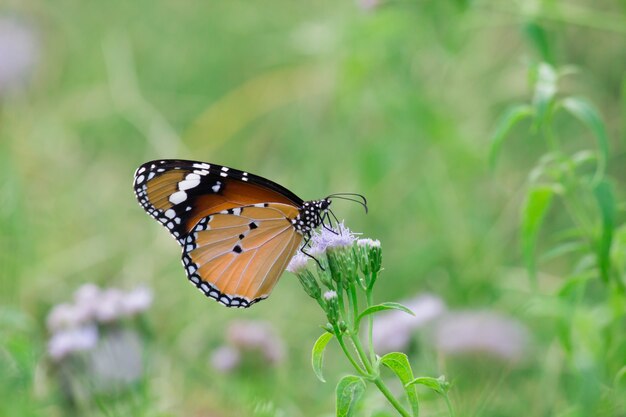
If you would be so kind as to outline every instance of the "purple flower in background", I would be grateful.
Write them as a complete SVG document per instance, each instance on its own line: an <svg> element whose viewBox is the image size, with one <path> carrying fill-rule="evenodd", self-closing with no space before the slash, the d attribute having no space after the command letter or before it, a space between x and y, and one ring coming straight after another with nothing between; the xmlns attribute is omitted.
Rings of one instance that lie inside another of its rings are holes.
<svg viewBox="0 0 626 417"><path fill-rule="evenodd" d="M374 9L380 6L380 0L357 0L356 2L359 7L364 10L369 11Z"/></svg>
<svg viewBox="0 0 626 417"><path fill-rule="evenodd" d="M128 292L122 300L122 310L124 315L132 316L145 311L149 308L153 300L153 296L152 292L149 288L142 286Z"/></svg>
<svg viewBox="0 0 626 417"><path fill-rule="evenodd" d="M275 364L280 362L284 359L285 353L285 348L281 339L269 323L258 321L235 321L228 328L226 338L230 344L244 351L259 351L268 362Z"/></svg>
<svg viewBox="0 0 626 417"><path fill-rule="evenodd" d="M212 367L220 372L227 373L232 371L241 364L243 355L259 355L263 358L263 362L271 365L275 365L283 361L285 356L285 348L283 342L269 323L258 321L234 321L227 328L226 343L218 348L211 354L210 361Z"/></svg>
<svg viewBox="0 0 626 417"><path fill-rule="evenodd" d="M436 327L434 336L435 346L439 351L450 355L468 353L483 353L509 361L516 362L522 359L529 342L529 333L526 327L516 320L488 311L462 311L446 314L439 322Z"/></svg>
<svg viewBox="0 0 626 417"><path fill-rule="evenodd" d="M11 90L15 90L23 86L30 76L39 58L39 49L36 37L32 29L28 26L16 19L4 16L6 17L0 17L0 96Z"/></svg>
<svg viewBox="0 0 626 417"><path fill-rule="evenodd" d="M240 364L241 360L241 355L240 350L236 348L228 345L223 345L212 352L210 360L211 366L218 371L223 373L227 373L233 370Z"/></svg>
<svg viewBox="0 0 626 417"><path fill-rule="evenodd" d="M380 314L375 318L374 322L373 333L374 345L377 352L386 353L394 351L402 351L407 349L413 333L417 329L422 327L445 312L446 308L444 302L438 297L428 294L423 294L401 303L410 309L415 314L413 316L401 311L392 311Z"/></svg>
<svg viewBox="0 0 626 417"><path fill-rule="evenodd" d="M55 360L60 360L70 354L75 352L86 351L94 348L98 342L98 328L94 325L87 325L58 331L54 334L49 341L48 346L48 354Z"/></svg>
<svg viewBox="0 0 626 417"><path fill-rule="evenodd" d="M100 340L95 347L88 352L87 361L89 374L96 390L103 392L138 381L143 374L143 343L136 331L125 329L115 329L101 334Z"/></svg>
<svg viewBox="0 0 626 417"><path fill-rule="evenodd" d="M90 311L86 310L80 306L67 303L63 303L53 307L53 308L49 313L46 321L47 327L50 332L55 332L78 327L91 321L92 317Z"/></svg>
<svg viewBox="0 0 626 417"><path fill-rule="evenodd" d="M122 317L123 311L123 303L125 294L120 290L115 288L111 288L102 291L100 294L99 299L96 305L95 313L95 317L97 321L105 323L114 321Z"/></svg>
<svg viewBox="0 0 626 417"><path fill-rule="evenodd" d="M98 343L98 325L112 323L124 318L133 316L146 310L152 304L152 292L146 287L138 287L133 290L126 292L115 288L101 289L94 284L89 283L81 286L74 292L74 303L64 303L54 306L49 313L46 322L51 335L49 343L49 354L55 360L59 360L71 353L81 351L93 349Z"/></svg>

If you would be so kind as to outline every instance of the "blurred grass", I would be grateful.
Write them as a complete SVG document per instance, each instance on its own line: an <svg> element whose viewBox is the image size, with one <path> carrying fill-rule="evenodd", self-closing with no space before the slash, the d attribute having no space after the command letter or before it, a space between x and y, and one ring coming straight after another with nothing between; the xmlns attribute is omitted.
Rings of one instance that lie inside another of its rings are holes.
<svg viewBox="0 0 626 417"><path fill-rule="evenodd" d="M0 303L20 317L19 324L3 320L0 372L0 397L16 399L0 407L1 415L65 415L60 391L44 379L45 315L52 305L66 300L82 282L128 287L144 282L155 288L156 302L148 317L154 333L145 391L133 400L112 398L91 415L124 415L129 403L139 402L140 415L238 416L243 415L325 416L333 407L333 384L319 384L309 368L309 350L324 320L291 275L285 275L270 299L247 311L227 310L200 297L185 280L175 244L136 204L130 185L135 167L149 159L181 157L203 160L241 168L271 178L306 198L318 198L333 192L361 192L370 200L370 215L347 203L335 209L352 229L383 241L385 269L378 298L394 300L423 291L436 292L452 307L494 308L525 320L536 335L536 355L522 369L462 361L443 361L427 349L416 351L414 369L425 375L444 373L456 383L451 395L461 416L623 415L623 400L599 395L607 410L578 415L583 388L575 385L556 343L553 324L534 321L528 304L529 284L523 272L518 240L518 220L526 173L543 151L540 139L517 128L494 173L488 171L488 138L497 115L512 101L528 99L526 67L548 53L528 35L527 24L539 24L547 33L551 56L560 65L575 65L579 73L564 80L563 89L591 98L605 117L613 151L608 170L619 180L624 174L623 120L626 5L622 2L544 1L503 4L495 1L391 1L367 12L352 2L201 2L135 1L89 2L28 0L6 2L0 10L28 22L40 38L40 61L28 90L0 98ZM220 376L208 367L208 354L222 340L224 323L237 318L262 318L273 322L287 341L289 361L277 370ZM572 133L572 148L590 146L575 121L557 120L562 129ZM327 356L327 380L333 381L346 370L331 350ZM444 406L425 392L424 415L444 415ZM539 276L544 290L558 286L558 271ZM617 195L624 196L623 182L617 182Z"/></svg>

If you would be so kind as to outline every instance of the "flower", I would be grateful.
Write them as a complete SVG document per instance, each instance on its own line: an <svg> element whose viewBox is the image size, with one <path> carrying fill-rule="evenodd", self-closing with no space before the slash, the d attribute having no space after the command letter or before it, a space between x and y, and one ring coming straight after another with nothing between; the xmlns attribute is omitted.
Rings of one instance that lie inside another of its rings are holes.
<svg viewBox="0 0 626 417"><path fill-rule="evenodd" d="M0 95L9 91L13 91L18 89L25 84L34 69L40 54L38 41L32 28L16 19L4 17L0 17Z"/></svg>
<svg viewBox="0 0 626 417"><path fill-rule="evenodd" d="M127 292L121 301L121 306L123 314L130 316L132 316L142 312L148 309L152 303L153 297L152 291L148 287L142 286L128 292Z"/></svg>
<svg viewBox="0 0 626 417"><path fill-rule="evenodd" d="M336 291L332 290L325 292L323 296L326 301L330 301L331 299L335 299L337 298L337 294Z"/></svg>
<svg viewBox="0 0 626 417"><path fill-rule="evenodd" d="M97 321L105 323L114 321L120 318L123 314L124 293L120 290L115 288L110 288L101 292L98 303L96 304L95 315Z"/></svg>
<svg viewBox="0 0 626 417"><path fill-rule="evenodd" d="M92 380L96 391L107 392L139 380L143 374L144 368L142 359L143 349L143 344L139 335L134 330L118 328L101 333L100 340L95 347L88 352L88 363L91 382Z"/></svg>
<svg viewBox="0 0 626 417"><path fill-rule="evenodd" d="M370 247L380 247L381 245L380 241L378 240L373 240L369 238L364 238L366 239L359 239L357 240L357 244L358 246L367 248Z"/></svg>
<svg viewBox="0 0 626 417"><path fill-rule="evenodd" d="M98 339L98 328L94 325L86 325L56 332L49 341L48 346L48 353L54 360L59 361L71 353L80 351L84 351L92 349L97 345Z"/></svg>
<svg viewBox="0 0 626 417"><path fill-rule="evenodd" d="M297 274L303 271L307 266L308 260L311 258L306 255L299 250L292 258L286 269L288 271Z"/></svg>
<svg viewBox="0 0 626 417"><path fill-rule="evenodd" d="M445 311L445 305L441 299L435 296L428 294L421 294L411 299L401 303L409 308L414 314L413 316L401 311L392 311L380 314L375 318L373 327L374 345L377 351L384 353L395 351L403 351L407 349L413 333L417 329L423 326L439 316Z"/></svg>
<svg viewBox="0 0 626 417"><path fill-rule="evenodd" d="M452 355L465 353L480 352L513 362L518 362L523 358L529 339L529 333L526 327L518 321L491 311L462 311L445 315L436 326L434 337L435 347L441 352Z"/></svg>
<svg viewBox="0 0 626 417"><path fill-rule="evenodd" d="M260 351L265 359L271 363L275 364L281 362L285 355L285 349L283 341L276 333L272 326L268 323L260 321L234 321L229 327L227 331L227 339L231 345L245 351Z"/></svg>
<svg viewBox="0 0 626 417"><path fill-rule="evenodd" d="M216 370L223 373L227 373L231 371L240 364L241 360L241 355L239 349L231 346L226 345L222 345L212 352L210 359L211 366Z"/></svg>
<svg viewBox="0 0 626 417"><path fill-rule="evenodd" d="M331 230L322 227L319 232L313 233L311 240L311 252L314 256L320 254L324 253L330 248L351 246L356 239L356 235L352 232L342 223L337 223L336 227Z"/></svg>
<svg viewBox="0 0 626 417"><path fill-rule="evenodd" d="M83 306L79 306L67 303L63 303L53 307L53 308L49 313L46 322L49 331L54 332L75 328L89 322L92 318L90 310L83 308Z"/></svg>

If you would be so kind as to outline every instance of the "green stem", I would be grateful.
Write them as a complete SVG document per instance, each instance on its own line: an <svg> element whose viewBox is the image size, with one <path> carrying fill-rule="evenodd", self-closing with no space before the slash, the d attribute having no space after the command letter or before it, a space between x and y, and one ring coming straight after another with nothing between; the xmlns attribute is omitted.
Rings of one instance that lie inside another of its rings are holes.
<svg viewBox="0 0 626 417"><path fill-rule="evenodd" d="M351 284L349 290L347 290L347 291L349 295L349 299L352 309L352 320L350 324L351 328L354 325L358 316L358 300L356 292L355 284ZM359 329L355 329L355 332L359 333Z"/></svg>
<svg viewBox="0 0 626 417"><path fill-rule="evenodd" d="M370 376L373 377L372 381L395 409L404 417L411 417L411 414L404 408L387 387L382 379L378 374L378 370L374 371L372 365L368 359L367 354L363 348L362 344L357 333L357 335L351 335L351 339L360 358Z"/></svg>
<svg viewBox="0 0 626 417"><path fill-rule="evenodd" d="M364 370L363 369L356 361L352 356L346 346L342 336L341 335L340 336L339 329L335 329L338 342L341 348L345 355L351 363L353 366L361 375L366 377L370 374Z"/></svg>
<svg viewBox="0 0 626 417"><path fill-rule="evenodd" d="M448 409L449 415L451 417L455 417L454 411L451 405L449 398L447 394L445 394L444 397Z"/></svg>
<svg viewBox="0 0 626 417"><path fill-rule="evenodd" d="M404 409L404 408L393 395L388 388L384 383L378 375L373 381L373 382L396 410L400 413L401 416L406 417L411 417L411 414Z"/></svg>
<svg viewBox="0 0 626 417"><path fill-rule="evenodd" d="M371 313L368 317L368 343L369 347L370 359L373 363L376 360L376 356L373 345L373 316ZM367 308L371 307L373 304L373 297L372 290L368 289L366 292Z"/></svg>

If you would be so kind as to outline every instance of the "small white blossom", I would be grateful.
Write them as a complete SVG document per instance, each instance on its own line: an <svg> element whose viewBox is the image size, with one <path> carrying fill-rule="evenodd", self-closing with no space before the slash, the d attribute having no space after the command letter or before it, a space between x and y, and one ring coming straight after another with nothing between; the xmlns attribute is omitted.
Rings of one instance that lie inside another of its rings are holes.
<svg viewBox="0 0 626 417"><path fill-rule="evenodd" d="M357 245L361 247L380 247L381 245L380 241L378 240L373 240L369 238L365 238L367 239L358 239L357 241Z"/></svg>
<svg viewBox="0 0 626 417"><path fill-rule="evenodd" d="M325 292L323 296L326 301L327 299L327 301L332 299L337 298L337 294L334 290L330 290L330 291Z"/></svg>
<svg viewBox="0 0 626 417"><path fill-rule="evenodd" d="M310 258L299 250L293 257L288 265L286 269L288 271L296 274L302 271L306 268L308 261Z"/></svg>
<svg viewBox="0 0 626 417"><path fill-rule="evenodd" d="M342 222L337 224L335 228L331 231L323 227L317 232L312 235L311 243L311 253L314 255L325 253L328 248L351 246L357 238Z"/></svg>
<svg viewBox="0 0 626 417"><path fill-rule="evenodd" d="M60 331L54 334L48 343L48 351L50 356L55 360L59 360L71 353L79 351L84 351L92 349L97 345L98 339L98 331L96 325L89 325Z"/></svg>

